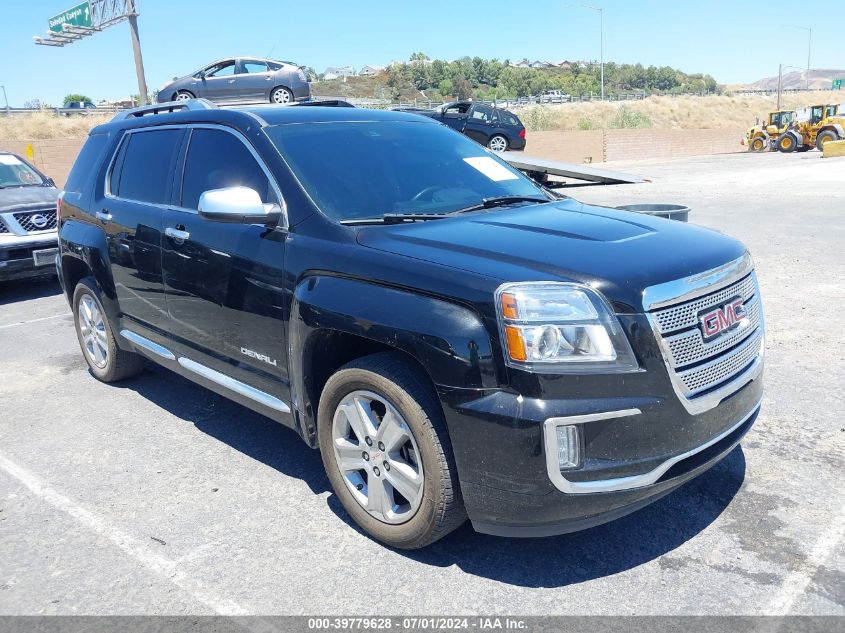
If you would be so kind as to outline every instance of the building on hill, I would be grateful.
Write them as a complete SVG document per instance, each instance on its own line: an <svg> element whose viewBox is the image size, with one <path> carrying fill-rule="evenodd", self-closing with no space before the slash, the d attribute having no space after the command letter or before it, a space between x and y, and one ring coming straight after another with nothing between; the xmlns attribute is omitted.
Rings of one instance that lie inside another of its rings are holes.
<svg viewBox="0 0 845 633"><path fill-rule="evenodd" d="M329 80L347 77L355 76L356 74L354 70L351 66L345 66L341 67L327 67L323 76L324 80Z"/></svg>
<svg viewBox="0 0 845 633"><path fill-rule="evenodd" d="M365 65L361 69L358 74L361 76L371 76L376 75L382 72L384 68L380 66Z"/></svg>

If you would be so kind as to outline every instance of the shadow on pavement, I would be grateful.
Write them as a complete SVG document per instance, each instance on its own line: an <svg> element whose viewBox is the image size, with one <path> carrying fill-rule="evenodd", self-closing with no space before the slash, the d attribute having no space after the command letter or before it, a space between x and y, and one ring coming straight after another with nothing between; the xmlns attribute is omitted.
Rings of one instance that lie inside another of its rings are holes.
<svg viewBox="0 0 845 633"><path fill-rule="evenodd" d="M724 511L740 488L744 479L746 464L741 447L737 447L719 464L674 492L644 509L610 523L572 534L536 539L518 539L495 537L476 533L468 523L437 543L422 550L395 552L420 563L440 567L456 565L467 573L510 584L527 587L559 587L617 574L667 554L704 530ZM195 384L163 368L151 366L142 376L114 385L131 389L218 440L288 476L302 480L317 494L331 490L318 451L310 449L295 432ZM328 496L328 507L353 529L357 529L335 495Z"/></svg>
<svg viewBox="0 0 845 633"><path fill-rule="evenodd" d="M5 305L22 301L37 299L57 295L61 293L61 287L54 273L48 275L27 279L0 282L0 305Z"/></svg>

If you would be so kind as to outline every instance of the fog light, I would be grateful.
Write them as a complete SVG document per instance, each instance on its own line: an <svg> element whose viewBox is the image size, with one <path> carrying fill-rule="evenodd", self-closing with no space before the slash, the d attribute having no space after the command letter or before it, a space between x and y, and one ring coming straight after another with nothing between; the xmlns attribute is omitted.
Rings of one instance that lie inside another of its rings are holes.
<svg viewBox="0 0 845 633"><path fill-rule="evenodd" d="M578 427L573 425L557 426L556 433L558 456L558 465L561 470L576 468L580 465L580 447Z"/></svg>

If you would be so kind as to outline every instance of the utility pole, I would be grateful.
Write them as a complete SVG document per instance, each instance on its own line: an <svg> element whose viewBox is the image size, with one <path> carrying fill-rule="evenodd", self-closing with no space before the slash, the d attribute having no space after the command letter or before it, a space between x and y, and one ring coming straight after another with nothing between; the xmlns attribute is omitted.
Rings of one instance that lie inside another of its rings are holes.
<svg viewBox="0 0 845 633"><path fill-rule="evenodd" d="M810 60L811 54L812 32L812 28L808 28L808 48L807 71L807 90L811 89L810 88Z"/></svg>
<svg viewBox="0 0 845 633"><path fill-rule="evenodd" d="M139 89L139 105L146 105L148 92L146 83L137 22L137 13L135 5L135 0L127 0L127 15L130 28L134 58Z"/></svg>
<svg viewBox="0 0 845 633"><path fill-rule="evenodd" d="M7 97L5 87L4 85L0 85L0 88L2 88L4 99L5 105L5 109L8 115L10 109L9 106Z"/></svg>
<svg viewBox="0 0 845 633"><path fill-rule="evenodd" d="M601 99L604 100L605 96L604 73L603 50L603 8L586 5L580 5L583 7L598 12L600 16L600 62L601 84Z"/></svg>
<svg viewBox="0 0 845 633"><path fill-rule="evenodd" d="M780 111L781 107L782 84L783 64L779 64L778 86L777 93L777 110Z"/></svg>

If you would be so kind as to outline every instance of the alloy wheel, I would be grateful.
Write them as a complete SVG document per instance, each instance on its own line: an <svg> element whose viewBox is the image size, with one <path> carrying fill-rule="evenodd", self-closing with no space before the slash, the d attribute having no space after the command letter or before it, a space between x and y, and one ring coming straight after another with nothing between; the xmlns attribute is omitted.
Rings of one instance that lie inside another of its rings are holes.
<svg viewBox="0 0 845 633"><path fill-rule="evenodd" d="M290 102L292 96L290 92L283 88L281 88L274 91L272 97L273 102L279 104L285 104Z"/></svg>
<svg viewBox="0 0 845 633"><path fill-rule="evenodd" d="M103 316L94 299L88 294L83 294L79 300L78 313L79 325L85 352L91 362L99 368L104 368L108 364L109 356L107 334Z"/></svg>
<svg viewBox="0 0 845 633"><path fill-rule="evenodd" d="M499 152L504 152L507 148L507 142L503 137L499 136L495 136L489 140L488 146L492 151Z"/></svg>
<svg viewBox="0 0 845 633"><path fill-rule="evenodd" d="M332 442L335 460L344 482L353 497L371 516L385 523L398 524L410 520L420 506L424 491L424 473L417 443L409 426L396 408L383 397L370 391L356 390L346 395L337 406L332 422Z"/></svg>
<svg viewBox="0 0 845 633"><path fill-rule="evenodd" d="M182 92L178 92L176 96L176 101L184 101L189 100L192 98L190 94Z"/></svg>

